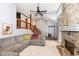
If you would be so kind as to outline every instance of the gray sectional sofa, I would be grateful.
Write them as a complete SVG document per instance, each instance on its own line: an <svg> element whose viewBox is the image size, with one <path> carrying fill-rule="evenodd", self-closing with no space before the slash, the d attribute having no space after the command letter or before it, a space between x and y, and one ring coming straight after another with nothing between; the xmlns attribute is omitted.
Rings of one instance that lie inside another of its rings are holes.
<svg viewBox="0 0 79 59"><path fill-rule="evenodd" d="M19 35L21 36L12 37L1 39L0 40L0 55L3 56L18 56L20 51L21 51L26 47L29 45L29 41L23 41L23 37L22 36L24 35Z"/></svg>
<svg viewBox="0 0 79 59"><path fill-rule="evenodd" d="M10 37L8 38L0 39L0 56L19 56L19 52L21 51L26 47L31 44L32 45L40 45L44 46L45 44L45 37L43 40L42 38L38 40L31 40L23 41L23 35L19 35L19 36Z"/></svg>

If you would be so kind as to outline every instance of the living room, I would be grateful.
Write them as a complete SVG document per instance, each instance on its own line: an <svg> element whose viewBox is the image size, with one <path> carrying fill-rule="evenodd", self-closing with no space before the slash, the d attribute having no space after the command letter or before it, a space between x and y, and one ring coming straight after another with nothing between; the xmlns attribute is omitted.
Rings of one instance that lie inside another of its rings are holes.
<svg viewBox="0 0 79 59"><path fill-rule="evenodd" d="M79 33L79 20L78 22L79 14L79 4L77 3L0 3L0 30L1 28L0 33L0 56L78 56L79 54L79 39L78 41L79 35L78 37Z"/></svg>

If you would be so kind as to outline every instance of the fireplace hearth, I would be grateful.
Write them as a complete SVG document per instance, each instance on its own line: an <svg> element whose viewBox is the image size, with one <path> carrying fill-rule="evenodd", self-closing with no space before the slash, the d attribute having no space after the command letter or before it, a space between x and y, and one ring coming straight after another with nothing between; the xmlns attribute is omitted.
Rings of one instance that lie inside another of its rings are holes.
<svg viewBox="0 0 79 59"><path fill-rule="evenodd" d="M69 42L70 41L65 40L65 48L69 51L71 55L74 55L74 49L75 47L73 46L75 45Z"/></svg>

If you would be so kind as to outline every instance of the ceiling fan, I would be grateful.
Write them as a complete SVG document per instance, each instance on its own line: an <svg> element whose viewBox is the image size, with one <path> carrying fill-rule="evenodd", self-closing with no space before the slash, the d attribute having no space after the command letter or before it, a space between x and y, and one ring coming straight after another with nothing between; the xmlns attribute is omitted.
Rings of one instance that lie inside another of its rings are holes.
<svg viewBox="0 0 79 59"><path fill-rule="evenodd" d="M38 2L37 11L32 11L31 9L31 12L36 12L35 16L39 14L40 14L42 17L44 13L47 13L47 10L40 11L39 4Z"/></svg>

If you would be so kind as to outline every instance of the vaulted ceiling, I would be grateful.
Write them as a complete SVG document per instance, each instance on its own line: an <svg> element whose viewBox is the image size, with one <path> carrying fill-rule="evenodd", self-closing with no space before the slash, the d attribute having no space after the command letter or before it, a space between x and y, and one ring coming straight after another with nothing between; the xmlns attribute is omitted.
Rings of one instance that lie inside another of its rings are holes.
<svg viewBox="0 0 79 59"><path fill-rule="evenodd" d="M47 14L43 14L48 18L54 20L56 20L57 12L60 5L60 3L39 3L40 10L47 10L48 13ZM37 9L38 3L17 3L16 5L16 9L18 12L22 12L24 14L28 16L30 15L30 10L36 11Z"/></svg>

